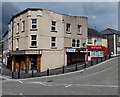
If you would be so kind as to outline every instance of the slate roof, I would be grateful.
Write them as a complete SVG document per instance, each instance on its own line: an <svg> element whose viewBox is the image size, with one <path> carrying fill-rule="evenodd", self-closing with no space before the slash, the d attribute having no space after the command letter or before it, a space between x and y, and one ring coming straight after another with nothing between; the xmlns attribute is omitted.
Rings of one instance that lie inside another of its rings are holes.
<svg viewBox="0 0 120 97"><path fill-rule="evenodd" d="M90 28L88 28L88 37L97 37L102 38L106 38L104 35L94 29Z"/></svg>
<svg viewBox="0 0 120 97"><path fill-rule="evenodd" d="M105 29L105 30L100 32L101 34L108 35L115 34L119 34L120 36L120 31L119 31L112 29L109 28Z"/></svg>

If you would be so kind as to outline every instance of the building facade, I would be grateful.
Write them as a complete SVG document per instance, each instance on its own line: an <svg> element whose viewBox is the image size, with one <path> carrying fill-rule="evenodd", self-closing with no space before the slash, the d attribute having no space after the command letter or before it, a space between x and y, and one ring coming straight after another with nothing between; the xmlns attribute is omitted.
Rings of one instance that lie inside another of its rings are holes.
<svg viewBox="0 0 120 97"><path fill-rule="evenodd" d="M109 29L105 29L104 31L101 31L102 35L103 33L106 38L107 38L108 42L108 54L110 54L114 56L118 55L119 53L120 55L120 32L113 29L107 28Z"/></svg>
<svg viewBox="0 0 120 97"><path fill-rule="evenodd" d="M42 9L36 8L29 8L17 14L10 20L9 25L8 40L9 46L8 48L10 52L9 57L9 64L11 67L12 71L16 71L20 70L23 72L29 72L33 69L39 72L41 71L45 71L47 69L52 69L57 68L78 62L80 62L81 58L79 54L81 54L82 58L83 58L82 61L86 60L85 59L85 53L82 52L82 48L85 48L87 33L87 18L85 17L72 16L60 14L50 11ZM73 60L74 56L75 58L74 53L76 54L76 58L74 59ZM72 57L72 61L70 60Z"/></svg>
<svg viewBox="0 0 120 97"><path fill-rule="evenodd" d="M9 51L8 47L9 49L8 45L9 46L8 44L8 39L9 41L8 36L8 30L3 36L3 57L2 55L3 59L3 65L6 65L7 67L8 63Z"/></svg>
<svg viewBox="0 0 120 97"><path fill-rule="evenodd" d="M88 32L88 39L87 43L88 55L88 60L92 60L100 58L107 57L108 56L107 51L108 47L107 46L107 38L103 35L95 30L96 29L90 29L89 27Z"/></svg>

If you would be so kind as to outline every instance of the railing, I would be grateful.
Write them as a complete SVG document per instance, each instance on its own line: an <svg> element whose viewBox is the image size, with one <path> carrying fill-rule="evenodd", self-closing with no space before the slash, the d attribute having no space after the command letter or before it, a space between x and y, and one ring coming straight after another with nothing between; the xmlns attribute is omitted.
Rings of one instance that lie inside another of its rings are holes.
<svg viewBox="0 0 120 97"><path fill-rule="evenodd" d="M25 73L27 74L18 72L16 73L17 72L12 72L12 76L11 74L12 78L19 78L17 79L23 78L38 77L45 76L56 75L65 73L72 72L85 69L98 64L99 63L100 63L111 58L105 57L103 57L105 58L95 59L97 60L92 60L87 62L79 63L67 66L62 66L61 68L53 69L50 70L49 67L46 71L42 72L34 72L34 70L32 70L32 73Z"/></svg>

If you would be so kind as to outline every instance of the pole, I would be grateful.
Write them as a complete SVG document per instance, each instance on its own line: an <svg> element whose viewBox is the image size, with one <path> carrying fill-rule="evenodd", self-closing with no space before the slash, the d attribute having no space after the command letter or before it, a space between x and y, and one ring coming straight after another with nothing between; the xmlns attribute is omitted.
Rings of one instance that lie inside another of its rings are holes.
<svg viewBox="0 0 120 97"><path fill-rule="evenodd" d="M47 69L47 76L49 76L49 69Z"/></svg>
<svg viewBox="0 0 120 97"><path fill-rule="evenodd" d="M77 70L77 63L76 65L76 72Z"/></svg>
<svg viewBox="0 0 120 97"><path fill-rule="evenodd" d="M34 70L32 68L32 77L34 77Z"/></svg>
<svg viewBox="0 0 120 97"><path fill-rule="evenodd" d="M63 74L64 72L64 67L63 65L62 72Z"/></svg>

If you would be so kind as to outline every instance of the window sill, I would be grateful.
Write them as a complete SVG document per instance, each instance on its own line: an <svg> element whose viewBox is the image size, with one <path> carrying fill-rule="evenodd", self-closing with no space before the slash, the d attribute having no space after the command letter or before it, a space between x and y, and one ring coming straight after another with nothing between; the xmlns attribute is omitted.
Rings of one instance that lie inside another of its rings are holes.
<svg viewBox="0 0 120 97"><path fill-rule="evenodd" d="M37 46L30 46L30 48L37 48Z"/></svg>
<svg viewBox="0 0 120 97"><path fill-rule="evenodd" d="M71 34L71 32L66 32L66 34Z"/></svg>
<svg viewBox="0 0 120 97"><path fill-rule="evenodd" d="M30 29L30 31L37 31L37 29Z"/></svg>
<svg viewBox="0 0 120 97"><path fill-rule="evenodd" d="M57 49L57 47L51 47L51 49Z"/></svg>
<svg viewBox="0 0 120 97"><path fill-rule="evenodd" d="M56 32L58 31L51 30L51 32Z"/></svg>
<svg viewBox="0 0 120 97"><path fill-rule="evenodd" d="M77 33L77 35L83 35L81 33Z"/></svg>

